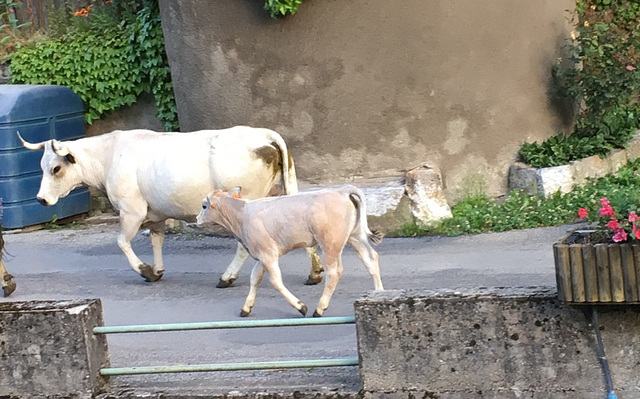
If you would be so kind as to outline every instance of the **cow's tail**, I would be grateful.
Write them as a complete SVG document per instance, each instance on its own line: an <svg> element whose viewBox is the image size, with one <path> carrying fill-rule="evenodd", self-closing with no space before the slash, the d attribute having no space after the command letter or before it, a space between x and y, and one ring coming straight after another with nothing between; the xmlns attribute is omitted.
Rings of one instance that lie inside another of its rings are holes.
<svg viewBox="0 0 640 399"><path fill-rule="evenodd" d="M296 178L295 169L291 155L285 142L281 135L274 131L272 131L272 136L271 138L274 145L280 153L281 163L281 174L283 191L285 195L294 194L298 193L297 179Z"/></svg>
<svg viewBox="0 0 640 399"><path fill-rule="evenodd" d="M347 186L348 194L350 199L356 208L357 214L356 228L359 228L363 230L371 244L376 245L380 244L384 236L381 232L369 229L367 221L366 205L364 199L364 195L361 190L354 186Z"/></svg>

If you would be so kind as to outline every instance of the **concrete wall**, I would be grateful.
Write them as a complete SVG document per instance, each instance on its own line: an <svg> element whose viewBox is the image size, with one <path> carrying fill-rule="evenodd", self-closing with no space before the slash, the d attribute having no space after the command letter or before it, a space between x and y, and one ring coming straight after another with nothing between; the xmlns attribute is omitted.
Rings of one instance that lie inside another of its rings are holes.
<svg viewBox="0 0 640 399"><path fill-rule="evenodd" d="M104 116L100 119L95 121L90 125L86 125L86 136L93 136L111 132L115 130L150 129L156 131L164 131L164 126L161 120L156 117L156 109L155 100L153 96L144 92L133 105L122 107Z"/></svg>
<svg viewBox="0 0 640 399"><path fill-rule="evenodd" d="M98 374L100 368L109 366L106 337L102 335L93 335L92 327L104 324L100 300L76 300L74 301L50 301L10 302L0 303L0 398L21 399L46 398L50 399L61 398L77 399L90 398L106 389L106 380Z"/></svg>
<svg viewBox="0 0 640 399"><path fill-rule="evenodd" d="M541 140L567 129L572 120L560 105L550 101L551 71L569 34L566 10L575 6L572 0L545 0L534 2L519 0L497 0L481 2L469 0L408 0L401 3L382 0L305 0L296 15L274 21L262 8L263 2L250 0L212 0L205 5L198 0L164 0L160 2L163 26L182 131L247 124L272 128L280 132L292 147L299 178L311 182L341 181L350 179L401 175L403 171L424 162L441 170L448 198L455 199L476 185L495 195L506 193L508 169L523 141Z"/></svg>
<svg viewBox="0 0 640 399"><path fill-rule="evenodd" d="M355 307L362 380L365 398L430 398L447 399L494 398L498 399L515 398L555 399L562 398L598 399L606 397L604 379L597 355L595 334L582 308L567 307L559 303L554 289L517 288L458 292L417 292L389 291L372 294L356 302ZM640 349L640 315L637 309L611 306L600 309L600 324L607 357L609 361L615 390L625 398L640 398L640 384L637 377L640 370L637 354Z"/></svg>

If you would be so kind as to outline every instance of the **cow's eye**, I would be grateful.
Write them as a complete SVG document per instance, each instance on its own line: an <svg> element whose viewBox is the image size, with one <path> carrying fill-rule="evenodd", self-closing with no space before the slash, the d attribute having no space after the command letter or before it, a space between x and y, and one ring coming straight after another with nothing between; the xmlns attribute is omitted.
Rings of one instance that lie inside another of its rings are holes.
<svg viewBox="0 0 640 399"><path fill-rule="evenodd" d="M202 207L202 209L206 210L207 209L207 205L205 204L203 204Z"/></svg>
<svg viewBox="0 0 640 399"><path fill-rule="evenodd" d="M58 166L54 167L54 168L52 172L53 174L57 174L60 171L61 167L62 166Z"/></svg>

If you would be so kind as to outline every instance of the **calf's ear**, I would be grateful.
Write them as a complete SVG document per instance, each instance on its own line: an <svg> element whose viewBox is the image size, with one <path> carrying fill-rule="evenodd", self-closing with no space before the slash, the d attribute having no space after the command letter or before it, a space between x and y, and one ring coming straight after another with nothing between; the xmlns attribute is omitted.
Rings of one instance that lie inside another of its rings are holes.
<svg viewBox="0 0 640 399"><path fill-rule="evenodd" d="M242 198L240 194L241 194L242 187L238 186L230 190L230 195L231 194L233 198Z"/></svg>

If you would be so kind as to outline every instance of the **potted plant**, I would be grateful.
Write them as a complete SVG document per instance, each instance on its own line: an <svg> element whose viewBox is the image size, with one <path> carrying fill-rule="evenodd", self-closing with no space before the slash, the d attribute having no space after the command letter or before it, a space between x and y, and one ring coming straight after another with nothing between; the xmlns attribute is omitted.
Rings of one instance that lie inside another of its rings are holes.
<svg viewBox="0 0 640 399"><path fill-rule="evenodd" d="M640 217L633 211L623 218L619 217L607 198L601 198L599 213L589 229L574 231L553 245L557 284L559 298L565 302L573 304L640 303ZM580 208L578 214L579 218L589 220L589 211L585 208Z"/></svg>

